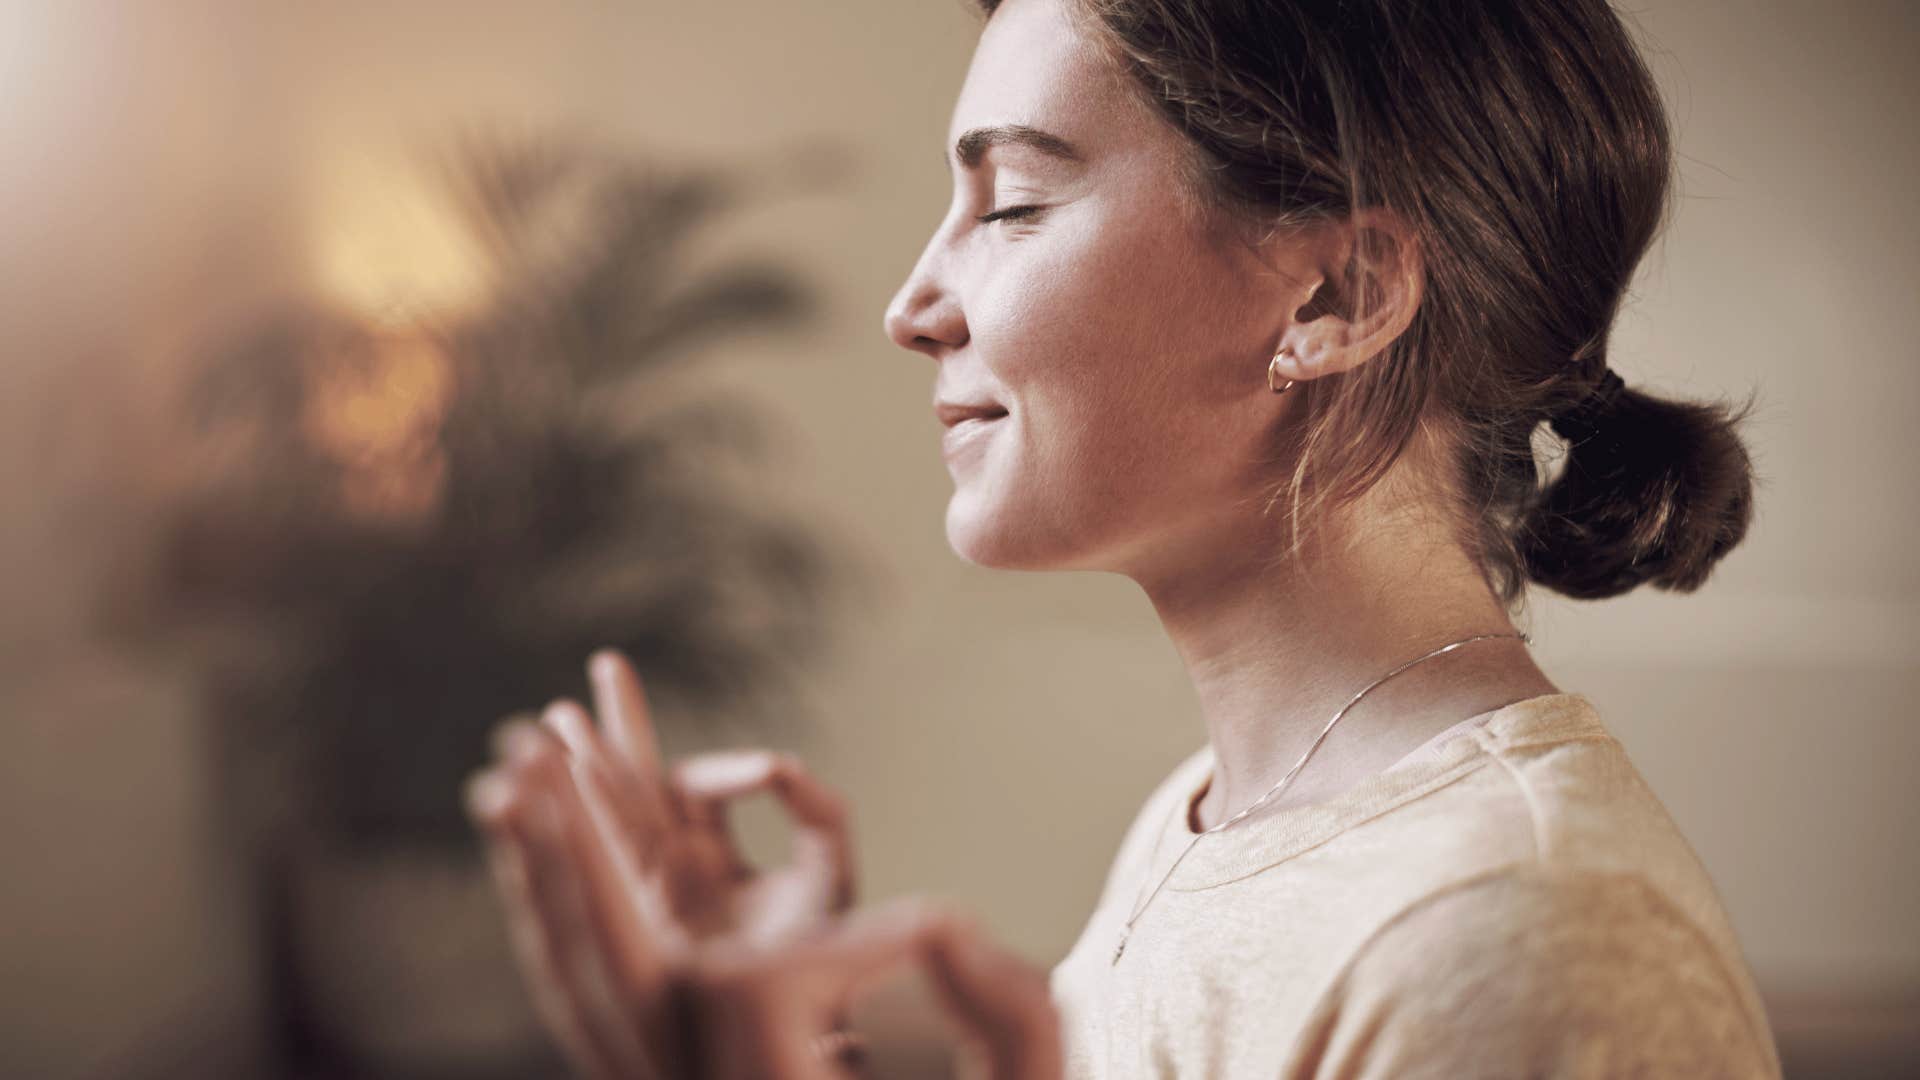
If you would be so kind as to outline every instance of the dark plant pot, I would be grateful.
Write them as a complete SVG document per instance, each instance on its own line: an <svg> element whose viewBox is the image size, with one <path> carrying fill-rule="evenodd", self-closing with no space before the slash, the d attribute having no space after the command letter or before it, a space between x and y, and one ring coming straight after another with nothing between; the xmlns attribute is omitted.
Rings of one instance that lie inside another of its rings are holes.
<svg viewBox="0 0 1920 1080"><path fill-rule="evenodd" d="M297 1030L298 1056L315 1063L317 1072L360 1077L420 1078L564 1075L531 1008L511 954L500 907L484 864L473 855L417 846L364 851L313 844L277 858L281 904L279 977Z"/></svg>

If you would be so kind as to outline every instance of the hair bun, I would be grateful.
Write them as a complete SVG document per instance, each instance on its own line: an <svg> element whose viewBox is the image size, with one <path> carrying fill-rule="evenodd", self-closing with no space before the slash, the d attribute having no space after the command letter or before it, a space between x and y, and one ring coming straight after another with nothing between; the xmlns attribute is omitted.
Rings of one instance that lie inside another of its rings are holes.
<svg viewBox="0 0 1920 1080"><path fill-rule="evenodd" d="M1520 523L1517 547L1529 579L1572 598L1615 596L1642 584L1683 592L1702 585L1714 564L1743 538L1752 516L1752 473L1749 455L1735 428L1753 406L1669 400L1627 388L1609 372L1594 393L1548 423L1571 443L1559 476L1539 491Z"/></svg>
<svg viewBox="0 0 1920 1080"><path fill-rule="evenodd" d="M1625 392L1625 381L1610 368L1603 368L1600 378L1589 394L1564 411L1549 418L1549 424L1557 434L1573 443L1585 442L1597 434L1600 420L1609 412Z"/></svg>

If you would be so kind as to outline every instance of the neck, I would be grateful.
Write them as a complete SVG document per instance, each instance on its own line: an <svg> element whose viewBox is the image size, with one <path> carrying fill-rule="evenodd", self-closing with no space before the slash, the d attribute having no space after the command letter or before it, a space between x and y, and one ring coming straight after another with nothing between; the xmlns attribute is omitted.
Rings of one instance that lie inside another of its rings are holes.
<svg viewBox="0 0 1920 1080"><path fill-rule="evenodd" d="M1511 619L1460 546L1443 540L1443 530L1381 516L1336 549L1317 547L1299 561L1274 559L1270 550L1246 551L1245 536L1272 531L1271 519L1239 520L1218 535L1237 538L1233 543L1168 545L1165 549L1207 553L1180 569L1132 575L1147 593L1190 673L1216 759L1215 773L1195 816L1200 828L1211 827L1254 803L1278 784L1343 704L1379 677L1432 649L1474 635L1515 633ZM1267 804L1268 808L1320 802L1392 764L1449 725L1516 701L1556 691L1516 637L1478 641L1417 664L1367 692L1342 719L1285 791Z"/></svg>

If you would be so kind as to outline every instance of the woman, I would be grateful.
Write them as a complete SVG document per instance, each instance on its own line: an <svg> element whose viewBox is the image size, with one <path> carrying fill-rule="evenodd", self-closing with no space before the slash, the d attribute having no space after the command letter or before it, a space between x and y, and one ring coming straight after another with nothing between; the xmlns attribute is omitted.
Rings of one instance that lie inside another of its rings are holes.
<svg viewBox="0 0 1920 1080"><path fill-rule="evenodd" d="M1210 739L1146 799L1077 946L1049 975L1027 968L944 907L911 903L849 915L853 877L843 806L788 756L749 751L694 758L662 773L637 679L616 656L592 663L600 725L569 701L504 737L501 765L472 789L543 1012L584 1073L607 1075L841 1076L833 1027L858 984L892 964L919 963L1000 1077L1771 1076L1780 1066L1737 941L1706 873L1584 697L1559 691L1536 667L1510 617L1529 581L1578 598L1697 587L1748 526L1751 478L1731 411L1628 390L1606 365L1610 322L1664 211L1672 154L1658 93L1618 18L1601 0L1422 5L1385 0L984 0L988 18L947 135L956 196L885 318L892 340L935 360L935 404L955 485L946 532L960 557L990 567L1106 570L1128 575L1150 596L1197 687ZM794 865L764 876L743 868L718 815L726 798L771 787L799 822ZM1536 461L1536 435L1549 428L1569 445Z"/></svg>

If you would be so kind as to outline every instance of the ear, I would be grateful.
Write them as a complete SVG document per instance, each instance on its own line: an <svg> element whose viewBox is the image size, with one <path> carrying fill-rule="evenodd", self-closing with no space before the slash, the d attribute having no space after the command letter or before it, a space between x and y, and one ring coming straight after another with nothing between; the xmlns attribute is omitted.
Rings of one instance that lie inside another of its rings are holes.
<svg viewBox="0 0 1920 1080"><path fill-rule="evenodd" d="M1408 328L1424 296L1424 265L1416 237L1398 216L1382 208L1371 208L1313 230L1308 255L1316 265L1307 290L1307 299L1293 314L1279 342L1277 372L1283 377L1303 381L1355 368L1381 353Z"/></svg>

